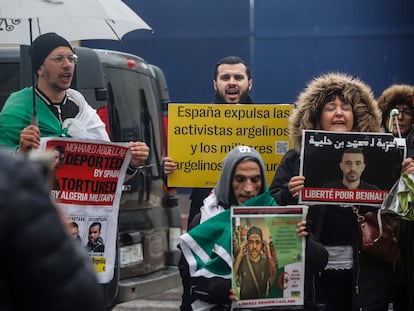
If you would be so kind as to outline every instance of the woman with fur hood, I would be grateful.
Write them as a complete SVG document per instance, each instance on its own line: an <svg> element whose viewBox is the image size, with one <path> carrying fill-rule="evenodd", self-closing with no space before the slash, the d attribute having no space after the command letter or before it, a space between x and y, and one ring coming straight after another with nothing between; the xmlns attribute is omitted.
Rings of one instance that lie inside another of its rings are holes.
<svg viewBox="0 0 414 311"><path fill-rule="evenodd" d="M413 128L414 118L414 114L413 110L414 104L414 86L401 84L397 85L393 85L386 89L378 99L378 105L382 113L382 125L387 132L389 131L388 127L391 109L396 109L400 112L397 117L398 123L394 121L392 132L394 136L399 137L400 135L406 139L407 153L407 157L402 164L402 173L414 174L414 132ZM401 254L399 263L396 268L396 281L394 309L396 311L414 310L414 242L413 238L414 234L414 223L402 219L400 223L399 241Z"/></svg>
<svg viewBox="0 0 414 311"><path fill-rule="evenodd" d="M327 311L374 310L388 310L388 305L391 298L393 267L381 261L362 253L359 248L360 240L356 217L351 206L321 205L312 205L309 211L309 219L312 224L312 230L328 251L329 255L328 263L323 272L314 280L316 301L325 305ZM343 132L381 132L380 112L370 89L366 84L357 78L346 74L338 73L328 73L315 78L299 96L296 105L296 109L290 117L289 129L290 137L294 144L294 148L286 153L279 166L270 189L271 194L279 205L296 204L300 191L304 186L305 176L299 176L300 154L303 129ZM360 206L361 213L365 213L376 208L367 206Z"/></svg>

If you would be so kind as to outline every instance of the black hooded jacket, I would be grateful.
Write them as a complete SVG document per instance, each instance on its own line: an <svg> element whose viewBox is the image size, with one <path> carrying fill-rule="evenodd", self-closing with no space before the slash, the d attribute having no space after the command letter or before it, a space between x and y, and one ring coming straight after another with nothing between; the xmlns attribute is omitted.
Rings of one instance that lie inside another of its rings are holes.
<svg viewBox="0 0 414 311"><path fill-rule="evenodd" d="M80 310L101 311L105 309L103 296L99 286L90 260L82 246L65 231L59 214L56 207L51 203L46 180L28 164L26 160L0 151L0 244L2 248L0 255L0 310Z"/></svg>

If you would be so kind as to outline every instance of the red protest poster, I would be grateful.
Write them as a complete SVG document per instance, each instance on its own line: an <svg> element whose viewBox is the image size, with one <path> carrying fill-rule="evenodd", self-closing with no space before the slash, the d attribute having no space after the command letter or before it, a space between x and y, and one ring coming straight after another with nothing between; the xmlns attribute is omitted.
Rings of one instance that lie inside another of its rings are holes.
<svg viewBox="0 0 414 311"><path fill-rule="evenodd" d="M398 179L401 171L401 164L406 152L404 141L398 140L391 134L382 133L340 132L315 131L305 130L303 134L301 155L300 174L305 176L305 186L300 193L299 202L306 204L314 204L318 203L329 204L360 204L376 206L380 205L391 188Z"/></svg>
<svg viewBox="0 0 414 311"><path fill-rule="evenodd" d="M115 264L117 229L119 206L125 174L131 157L128 143L119 143L78 140L67 138L42 138L42 149L50 152L52 156L50 184L51 188L51 196L65 215L71 235L86 249L90 256L100 283L107 283L112 279Z"/></svg>
<svg viewBox="0 0 414 311"><path fill-rule="evenodd" d="M56 179L53 185L53 196L62 203L85 205L112 205L114 202L118 181L123 163L129 147L116 145L109 143L84 142L74 141L50 140L47 144L46 148L59 153L59 161L55 171Z"/></svg>

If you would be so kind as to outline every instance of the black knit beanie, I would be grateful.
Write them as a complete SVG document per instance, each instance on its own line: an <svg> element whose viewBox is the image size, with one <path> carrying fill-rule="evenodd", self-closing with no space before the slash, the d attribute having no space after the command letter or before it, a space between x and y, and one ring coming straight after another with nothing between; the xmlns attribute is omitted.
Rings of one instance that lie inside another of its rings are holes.
<svg viewBox="0 0 414 311"><path fill-rule="evenodd" d="M45 59L50 53L53 50L58 47L63 46L69 47L72 51L73 49L70 44L67 40L60 36L55 33L47 33L39 36L33 41L29 49L29 53L31 57L33 71L36 73L37 71L43 63Z"/></svg>

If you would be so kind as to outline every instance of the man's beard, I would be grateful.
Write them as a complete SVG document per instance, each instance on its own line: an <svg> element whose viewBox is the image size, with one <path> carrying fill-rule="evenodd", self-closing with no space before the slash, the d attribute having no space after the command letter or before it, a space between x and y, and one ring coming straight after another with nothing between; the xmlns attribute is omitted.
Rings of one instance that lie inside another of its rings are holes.
<svg viewBox="0 0 414 311"><path fill-rule="evenodd" d="M48 83L52 89L53 88L55 91L59 92L66 91L70 86L70 85L66 87L67 86L63 86L63 87L58 84L59 83L54 81L52 82L48 82ZM45 79L47 80L51 80L51 76L50 71L46 70L45 71ZM73 76L72 77L73 79Z"/></svg>
<svg viewBox="0 0 414 311"><path fill-rule="evenodd" d="M250 252L249 255L249 259L254 262L256 262L260 261L261 255L260 257L260 252L256 250L255 252Z"/></svg>
<svg viewBox="0 0 414 311"><path fill-rule="evenodd" d="M358 180L359 180L359 175L355 173L350 173L345 176L345 177L348 182L354 182Z"/></svg>
<svg viewBox="0 0 414 311"><path fill-rule="evenodd" d="M249 91L247 90L246 90L240 94L240 102L238 102L242 104L247 103L252 103L252 101L249 95ZM224 96L222 94L217 91L215 93L215 103L227 103Z"/></svg>

